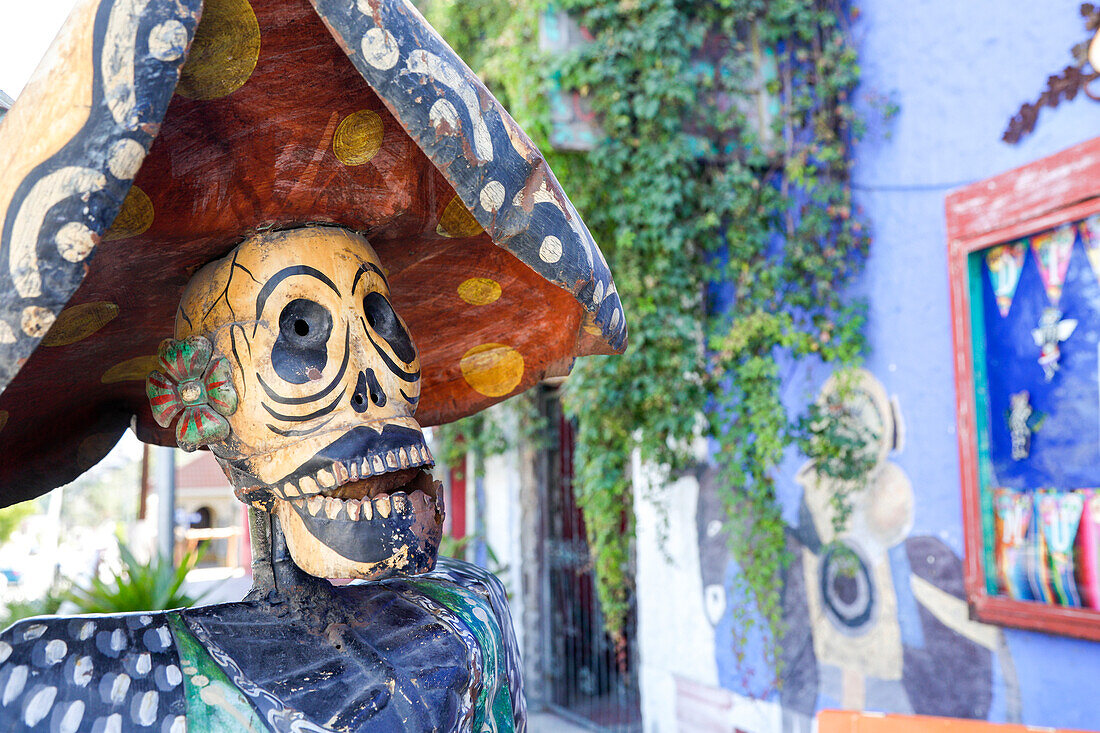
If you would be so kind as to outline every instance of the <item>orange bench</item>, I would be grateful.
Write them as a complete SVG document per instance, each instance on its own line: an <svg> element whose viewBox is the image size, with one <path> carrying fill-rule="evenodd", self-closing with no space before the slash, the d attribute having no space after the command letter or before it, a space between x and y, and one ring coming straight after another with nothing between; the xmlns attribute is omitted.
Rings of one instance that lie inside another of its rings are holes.
<svg viewBox="0 0 1100 733"><path fill-rule="evenodd" d="M1038 726L1029 726L1014 724L996 724L978 721L934 717L884 714L853 711L823 710L817 714L818 733L1039 733L1083 733L1079 731Z"/></svg>

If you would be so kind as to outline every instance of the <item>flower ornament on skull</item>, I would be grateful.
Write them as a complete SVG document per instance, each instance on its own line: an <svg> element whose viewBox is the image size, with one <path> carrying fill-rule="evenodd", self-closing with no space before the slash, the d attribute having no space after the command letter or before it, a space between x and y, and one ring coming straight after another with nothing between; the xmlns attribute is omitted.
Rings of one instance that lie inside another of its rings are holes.
<svg viewBox="0 0 1100 733"><path fill-rule="evenodd" d="M177 313L176 342L165 349L161 361L165 374L150 375L149 392L159 425L179 414L200 418L205 426L212 412L229 430L206 428L192 444L208 444L242 501L277 517L296 565L318 577L380 578L396 572L419 573L433 568L445 514L440 486L427 471L435 464L413 415L420 398L420 360L408 329L390 304L389 284L380 260L364 237L336 227L309 227L252 236L225 257L199 270L186 288ZM221 410L227 385L217 383L225 375L238 396L234 410ZM198 379L203 345L212 346L213 358ZM199 429L180 425L177 436Z"/></svg>
<svg viewBox="0 0 1100 733"><path fill-rule="evenodd" d="M230 426L224 416L232 415L237 409L238 397L231 380L229 363L224 357L212 358L213 348L209 340L201 336L194 336L183 341L167 339L161 344L158 355L158 365L161 369L150 374L146 381L146 391L149 398L154 419L162 427L168 427L176 417L181 416L175 432L178 445L186 451L193 451L201 446L224 440L229 436Z"/></svg>

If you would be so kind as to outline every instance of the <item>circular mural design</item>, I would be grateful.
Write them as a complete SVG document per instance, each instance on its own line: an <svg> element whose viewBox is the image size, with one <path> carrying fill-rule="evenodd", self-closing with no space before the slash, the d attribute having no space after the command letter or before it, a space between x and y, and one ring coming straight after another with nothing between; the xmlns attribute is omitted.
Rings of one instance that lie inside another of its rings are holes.
<svg viewBox="0 0 1100 733"><path fill-rule="evenodd" d="M871 624L874 615L875 589L866 563L853 548L845 544L838 544L828 548L823 554L820 573L821 593L826 613L837 626L851 633L859 633Z"/></svg>

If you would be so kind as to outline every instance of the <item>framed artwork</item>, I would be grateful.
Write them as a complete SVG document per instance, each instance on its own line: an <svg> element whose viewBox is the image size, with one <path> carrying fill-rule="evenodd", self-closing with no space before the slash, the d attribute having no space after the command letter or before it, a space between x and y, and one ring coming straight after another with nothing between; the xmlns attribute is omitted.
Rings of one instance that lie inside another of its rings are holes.
<svg viewBox="0 0 1100 733"><path fill-rule="evenodd" d="M973 617L986 622L1100 640L1100 141L1099 137L1033 163L955 191L947 197L946 208L965 547L965 584Z"/></svg>

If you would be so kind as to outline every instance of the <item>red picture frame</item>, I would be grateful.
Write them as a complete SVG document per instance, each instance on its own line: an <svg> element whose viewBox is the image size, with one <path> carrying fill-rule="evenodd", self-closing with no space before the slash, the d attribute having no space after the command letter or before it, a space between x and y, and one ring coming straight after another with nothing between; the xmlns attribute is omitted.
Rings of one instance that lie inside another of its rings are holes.
<svg viewBox="0 0 1100 733"><path fill-rule="evenodd" d="M1012 241L1100 213L1100 138L1094 138L1051 156L949 193L945 201L951 310L955 364L958 433L965 549L964 571L965 587L972 617L984 622L1100 641L1100 610L1049 605L1038 602L1014 600L988 592L978 445L980 423L976 392L971 285L975 276L972 254L991 246Z"/></svg>

